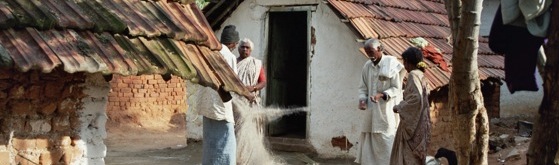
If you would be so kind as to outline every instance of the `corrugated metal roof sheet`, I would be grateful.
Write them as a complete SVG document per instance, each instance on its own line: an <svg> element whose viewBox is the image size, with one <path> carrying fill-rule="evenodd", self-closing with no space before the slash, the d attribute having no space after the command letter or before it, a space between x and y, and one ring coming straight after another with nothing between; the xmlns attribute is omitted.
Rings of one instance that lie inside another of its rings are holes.
<svg viewBox="0 0 559 165"><path fill-rule="evenodd" d="M21 71L38 70L47 73L59 67L70 73L82 72L129 75L152 74L173 74L216 89L222 87L226 90L245 95L249 94L218 52L221 46L201 11L195 5L169 1L112 0L108 1L56 0L5 0L0 2L0 55L3 59L0 65L17 68Z"/></svg>
<svg viewBox="0 0 559 165"><path fill-rule="evenodd" d="M362 38L379 38L383 42L386 53L401 58L399 54L412 45L409 39L421 37L440 50L448 64L451 65L452 45L447 41L450 36L450 28L443 0L413 0L405 1L383 0L328 0L329 4L344 17L349 20L350 25L360 34ZM504 57L496 54L491 51L487 44L487 39L479 37L478 62L480 78L482 80L490 77L504 79ZM450 72L446 72L437 67L433 62L426 62L431 66L426 72L426 76L430 81L429 86L434 89L447 85L450 77Z"/></svg>

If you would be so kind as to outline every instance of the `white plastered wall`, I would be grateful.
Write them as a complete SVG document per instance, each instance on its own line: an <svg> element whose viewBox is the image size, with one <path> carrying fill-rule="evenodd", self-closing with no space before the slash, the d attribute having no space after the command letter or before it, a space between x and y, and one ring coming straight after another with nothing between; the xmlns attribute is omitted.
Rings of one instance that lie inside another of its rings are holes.
<svg viewBox="0 0 559 165"><path fill-rule="evenodd" d="M314 48L315 52L309 59L309 104L310 114L308 120L308 139L321 157L329 158L336 157L354 157L357 150L357 144L360 134L359 130L362 112L357 109L357 89L362 67L367 59L358 51L361 43L356 42L357 36L332 10L329 6L321 1L305 1L306 4L318 5L316 11L311 13L311 26L315 28L316 44ZM222 25L222 27L231 24L237 26L241 39L245 37L250 38L255 44L255 48L252 53L253 57L266 61L267 37L267 13L269 6L286 5L272 0L245 0ZM353 146L349 151L344 151L337 147L333 147L331 143L333 137L345 136ZM221 34L221 29L215 33L219 38ZM232 51L238 56L238 50Z"/></svg>
<svg viewBox="0 0 559 165"><path fill-rule="evenodd" d="M78 110L78 113L80 124L79 134L81 139L76 141L75 142L78 147L83 150L83 157L79 159L73 164L94 165L101 165L105 164L104 160L107 150L106 144L105 146L104 141L107 135L105 126L107 118L106 111L106 107L108 99L108 95L110 88L110 84L104 80L103 76L99 73L95 74L88 74L86 79L84 92L87 96L82 100L84 109Z"/></svg>

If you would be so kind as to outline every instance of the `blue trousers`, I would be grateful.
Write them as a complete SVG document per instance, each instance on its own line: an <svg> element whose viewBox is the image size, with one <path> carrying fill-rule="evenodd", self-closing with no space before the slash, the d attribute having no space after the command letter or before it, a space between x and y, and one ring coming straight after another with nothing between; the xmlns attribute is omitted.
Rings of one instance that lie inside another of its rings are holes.
<svg viewBox="0 0 559 165"><path fill-rule="evenodd" d="M202 165L236 165L236 141L234 129L234 124L227 122L224 120L219 121L204 117L203 120L203 152Z"/></svg>

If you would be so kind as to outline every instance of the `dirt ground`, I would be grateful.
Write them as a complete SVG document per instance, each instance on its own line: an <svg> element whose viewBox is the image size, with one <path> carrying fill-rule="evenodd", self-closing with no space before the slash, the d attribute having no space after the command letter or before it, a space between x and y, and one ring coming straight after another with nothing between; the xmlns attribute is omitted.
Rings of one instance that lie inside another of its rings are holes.
<svg viewBox="0 0 559 165"><path fill-rule="evenodd" d="M172 124L167 122L157 127L146 128L137 124L131 123L126 125L107 122L108 137L105 141L108 148L107 155L105 161L107 165L150 165L154 164L165 165L188 164L190 165L201 164L201 159L202 143L193 141L187 143L184 122L177 119ZM524 142L516 143L512 142L511 138L515 137L517 132L516 123L520 120L533 121L529 118L513 117L492 120L490 128L491 130L491 136L500 136L506 133L510 137L507 143L507 147L497 152L491 151L488 158L488 164L493 165L499 165L503 164L510 165L522 165L526 164L526 160L525 155L529 145L529 140ZM301 153L285 152L273 152L283 158L287 164L299 165L312 164L343 164L347 165L352 164L352 160L344 159L318 159ZM510 152L515 149L519 152L520 157L516 157L508 158L505 162L499 161L505 159Z"/></svg>

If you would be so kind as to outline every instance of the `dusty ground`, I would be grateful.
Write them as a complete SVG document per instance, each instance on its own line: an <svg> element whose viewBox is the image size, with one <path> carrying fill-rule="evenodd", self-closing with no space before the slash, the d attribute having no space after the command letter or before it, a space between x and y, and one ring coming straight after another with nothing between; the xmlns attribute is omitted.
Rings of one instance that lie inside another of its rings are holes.
<svg viewBox="0 0 559 165"><path fill-rule="evenodd" d="M202 150L202 142L189 140L187 144L186 135L185 120L180 121L181 117L173 117L173 120L161 120L161 124L156 123L157 118L153 118L150 124L128 123L115 123L122 120L116 120L108 121L107 126L108 136L105 142L107 146L108 150L105 160L107 165L151 165L155 164L162 165L169 165L186 164L190 165L201 164ZM306 155L301 153L285 152L278 151L273 153L284 159L287 164L297 165L301 165L317 163L324 164L353 164L352 160L342 159L320 159L316 158L312 159ZM186 119L183 115L181 119Z"/></svg>
<svg viewBox="0 0 559 165"><path fill-rule="evenodd" d="M108 136L106 142L108 149L107 156L105 160L107 165L148 165L157 164L162 165L191 164L201 164L201 156L202 143L191 141L187 144L184 121L176 120L180 117L176 117L172 123L166 122L160 125L153 125L149 128L132 123L124 125L107 122ZM513 143L508 143L509 147L503 149L498 152L490 154L488 160L490 165L499 165L503 164L510 165L524 165L526 161L525 156L530 141L515 144ZM342 159L332 159L328 160L313 158L301 153L285 152L274 152L284 159L288 164L299 165L311 164L315 163L322 164L346 164L344 165L353 164L352 160ZM521 120L533 121L532 119L515 117L516 118L505 118L493 121L490 127L491 131L491 135L496 136L507 134L513 138L516 134L516 121ZM499 159L506 159L506 156L515 148L520 154L520 158L514 159L510 158L503 163Z"/></svg>
<svg viewBox="0 0 559 165"><path fill-rule="evenodd" d="M114 129L110 133L106 141L108 149L107 156L105 160L107 165L151 165L155 164L162 165L170 165L185 164L192 165L201 164L201 160L202 142L192 142L186 143L185 132L174 130L166 132L149 131L138 129ZM287 164L300 165L312 164L313 162L326 165L343 164L353 164L352 160L342 159L331 159L327 160L321 159L312 159L302 153L286 152L279 152L273 152L285 160Z"/></svg>
<svg viewBox="0 0 559 165"><path fill-rule="evenodd" d="M530 138L527 138L523 141L515 142L514 138L521 139L523 138L518 135L517 125L518 121L524 121L533 122L535 118L531 117L509 117L507 118L493 119L490 126L490 136L500 136L504 134L509 135L506 141L507 147L499 151L491 150L488 159L488 164L493 165L502 165L500 164L509 165L526 165L526 154L529 147ZM511 152L514 152L514 150L517 151L519 156L507 157Z"/></svg>

